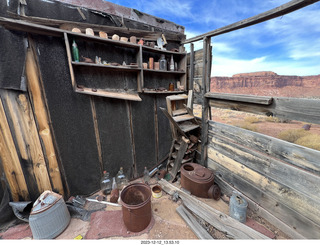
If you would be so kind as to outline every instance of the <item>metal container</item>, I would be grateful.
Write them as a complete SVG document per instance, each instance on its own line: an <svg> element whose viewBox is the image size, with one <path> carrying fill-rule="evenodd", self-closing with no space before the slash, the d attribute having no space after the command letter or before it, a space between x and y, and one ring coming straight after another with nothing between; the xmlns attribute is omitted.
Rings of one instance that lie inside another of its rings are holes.
<svg viewBox="0 0 320 245"><path fill-rule="evenodd" d="M129 185L123 189L120 196L121 197L123 220L125 225L128 230L134 232L139 232L145 229L149 224L151 220L152 215L151 208L151 190L149 186L145 184L141 183L135 183Z"/></svg>
<svg viewBox="0 0 320 245"><path fill-rule="evenodd" d="M187 163L182 166L180 170L181 172L181 187L189 191L194 195L198 197L208 198L214 196L209 192L213 190L212 186L214 185L214 173L210 170L206 168L201 165L194 163Z"/></svg>
<svg viewBox="0 0 320 245"><path fill-rule="evenodd" d="M241 222L241 223L245 223L246 221L246 215L248 203L247 202L241 195L239 192L234 191L230 199L229 210L229 215L233 218Z"/></svg>
<svg viewBox="0 0 320 245"><path fill-rule="evenodd" d="M56 237L64 231L68 225L70 221L70 214L64 201L61 195L58 194L51 191L45 191L39 197L34 204L29 217L29 223L34 239L52 239Z"/></svg>

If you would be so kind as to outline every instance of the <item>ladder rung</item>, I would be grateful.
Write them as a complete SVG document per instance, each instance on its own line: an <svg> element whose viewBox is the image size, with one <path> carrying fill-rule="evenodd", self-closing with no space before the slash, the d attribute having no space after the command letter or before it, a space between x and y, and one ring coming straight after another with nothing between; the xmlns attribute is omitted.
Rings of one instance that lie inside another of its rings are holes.
<svg viewBox="0 0 320 245"><path fill-rule="evenodd" d="M185 115L184 115L173 117L173 119L177 122L188 121L186 120L194 119L194 116L187 114Z"/></svg>
<svg viewBox="0 0 320 245"><path fill-rule="evenodd" d="M187 132L197 128L200 126L196 124L192 124L190 125L180 125L180 127L183 132Z"/></svg>
<svg viewBox="0 0 320 245"><path fill-rule="evenodd" d="M172 112L172 116L178 116L179 115L188 113L186 109L184 108L182 109L175 110Z"/></svg>

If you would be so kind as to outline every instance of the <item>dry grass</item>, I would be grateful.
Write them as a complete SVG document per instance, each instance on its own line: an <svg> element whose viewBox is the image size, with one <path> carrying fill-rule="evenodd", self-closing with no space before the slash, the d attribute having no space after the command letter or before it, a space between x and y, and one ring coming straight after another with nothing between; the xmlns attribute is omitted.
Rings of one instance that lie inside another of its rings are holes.
<svg viewBox="0 0 320 245"><path fill-rule="evenodd" d="M295 144L301 145L306 147L320 151L320 135L314 134L310 134L305 136L304 136L295 141Z"/></svg>
<svg viewBox="0 0 320 245"><path fill-rule="evenodd" d="M280 133L279 132L278 138L292 143L295 143L298 139L311 134L310 132L306 131L303 129L288 129L290 130L285 130Z"/></svg>
<svg viewBox="0 0 320 245"><path fill-rule="evenodd" d="M234 126L235 126L248 130L256 132L258 131L257 126L252 124L253 123L245 122L246 121L243 122L234 124Z"/></svg>
<svg viewBox="0 0 320 245"><path fill-rule="evenodd" d="M257 117L255 116L248 116L244 118L244 120L245 122L250 124L251 123L257 123L261 120Z"/></svg>

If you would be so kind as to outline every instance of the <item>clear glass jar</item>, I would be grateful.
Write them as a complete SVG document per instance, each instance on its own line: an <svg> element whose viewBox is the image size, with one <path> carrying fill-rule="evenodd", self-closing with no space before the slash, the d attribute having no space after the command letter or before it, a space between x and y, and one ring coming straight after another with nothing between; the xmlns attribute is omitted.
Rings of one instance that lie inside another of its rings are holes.
<svg viewBox="0 0 320 245"><path fill-rule="evenodd" d="M118 189L121 190L128 184L128 180L125 174L124 175L123 167L120 167L120 171L119 169L117 176L116 174L116 181Z"/></svg>
<svg viewBox="0 0 320 245"><path fill-rule="evenodd" d="M100 187L102 191L102 192L104 195L108 195L111 191L112 189L112 185L110 177L108 172L106 171L102 172L104 173L103 177L101 179L100 183Z"/></svg>
<svg viewBox="0 0 320 245"><path fill-rule="evenodd" d="M159 69L165 71L167 70L167 62L165 58L165 55L162 54L159 61Z"/></svg>

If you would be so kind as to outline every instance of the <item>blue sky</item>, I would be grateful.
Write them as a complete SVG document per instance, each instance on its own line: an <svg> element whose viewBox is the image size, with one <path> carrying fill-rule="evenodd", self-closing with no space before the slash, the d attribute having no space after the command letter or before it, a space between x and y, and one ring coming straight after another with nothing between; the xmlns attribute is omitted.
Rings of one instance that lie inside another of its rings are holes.
<svg viewBox="0 0 320 245"><path fill-rule="evenodd" d="M316 3L291 13L266 22L212 38L213 56L212 76L231 76L236 73L262 71L272 71L282 75L320 75L320 2ZM111 2L128 7L174 22L185 27L185 33L188 38L199 35L253 16L281 5L290 0L176 0L108 0ZM195 49L202 49L202 41L195 42ZM190 45L186 45L187 50Z"/></svg>

